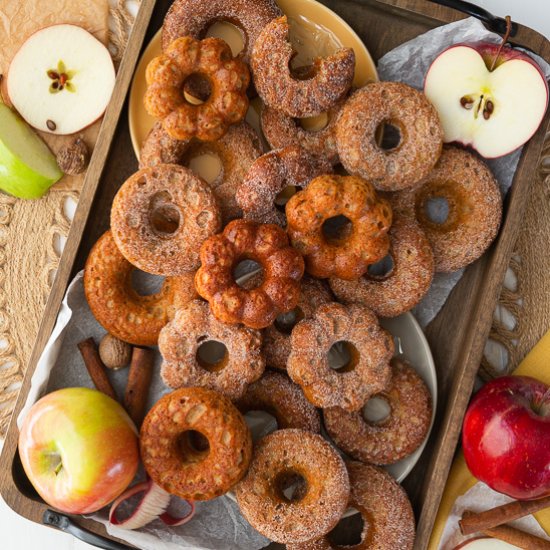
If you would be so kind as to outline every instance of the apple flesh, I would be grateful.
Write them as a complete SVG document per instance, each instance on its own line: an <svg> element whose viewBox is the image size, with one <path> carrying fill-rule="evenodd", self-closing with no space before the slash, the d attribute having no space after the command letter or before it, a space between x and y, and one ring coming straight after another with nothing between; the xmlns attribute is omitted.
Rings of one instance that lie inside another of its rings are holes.
<svg viewBox="0 0 550 550"><path fill-rule="evenodd" d="M513 545L501 540L487 537L477 537L469 540L454 548L454 550L512 550L516 549L520 550L517 546Z"/></svg>
<svg viewBox="0 0 550 550"><path fill-rule="evenodd" d="M83 388L67 388L50 393L35 403L24 420L19 437L19 452L24 469L32 484L45 502L63 512L74 514L85 514L95 512L108 504L121 494L133 480L139 464L138 439L135 426L120 404L99 391Z"/></svg>
<svg viewBox="0 0 550 550"><path fill-rule="evenodd" d="M540 125L548 106L548 87L546 79L539 66L528 55L506 46L498 53L499 45L487 43L454 45L443 52L432 63L425 78L424 92L438 111L443 128L445 142L456 142L470 146L487 158L495 158L511 152L529 140Z"/></svg>
<svg viewBox="0 0 550 550"><path fill-rule="evenodd" d="M10 62L7 78L7 93L10 101L15 108L30 125L40 130L56 134L71 134L79 131L93 123L103 114L110 99L115 80L115 72L111 57L106 47L91 34L77 25L62 24L46 27L36 32L26 40Z"/></svg>
<svg viewBox="0 0 550 550"><path fill-rule="evenodd" d="M466 463L472 474L494 490L520 500L534 499L550 495L550 387L533 378L521 376L505 376L489 382L475 395L464 417L462 444Z"/></svg>

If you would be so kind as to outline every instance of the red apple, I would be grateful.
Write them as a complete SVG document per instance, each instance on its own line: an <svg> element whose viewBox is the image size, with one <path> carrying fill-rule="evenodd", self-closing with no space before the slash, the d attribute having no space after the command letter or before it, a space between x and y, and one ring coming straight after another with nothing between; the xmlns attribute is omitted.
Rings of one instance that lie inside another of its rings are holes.
<svg viewBox="0 0 550 550"><path fill-rule="evenodd" d="M136 427L120 404L99 391L83 388L67 388L50 393L35 403L25 418L19 435L19 453L27 476L41 497L50 505L64 512L75 514L87 514L98 510L108 504L121 494L134 478L139 464L138 440Z"/></svg>
<svg viewBox="0 0 550 550"><path fill-rule="evenodd" d="M475 395L465 415L463 427L463 447L465 460L472 474L495 490L516 499L533 499L550 495L550 387L533 378L522 376L505 376L489 382Z"/></svg>
<svg viewBox="0 0 550 550"><path fill-rule="evenodd" d="M499 44L479 43L454 45L444 51L432 62L425 79L424 92L438 111L443 128L445 142L458 142L472 147L485 157L494 158L512 152L532 137L543 119L548 103L548 86L545 77L537 63L526 54L510 47L503 47L499 54Z"/></svg>

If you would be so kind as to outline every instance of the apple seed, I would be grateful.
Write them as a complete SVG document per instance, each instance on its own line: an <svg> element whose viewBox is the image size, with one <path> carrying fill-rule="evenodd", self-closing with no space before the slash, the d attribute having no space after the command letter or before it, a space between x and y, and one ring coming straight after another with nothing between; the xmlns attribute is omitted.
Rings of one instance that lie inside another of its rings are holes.
<svg viewBox="0 0 550 550"><path fill-rule="evenodd" d="M57 127L55 123L51 120L49 118L46 122L46 124L49 130L54 131L55 131Z"/></svg>
<svg viewBox="0 0 550 550"><path fill-rule="evenodd" d="M464 96L460 99L460 103L462 107L468 110L470 110L473 108L474 100L468 96Z"/></svg>

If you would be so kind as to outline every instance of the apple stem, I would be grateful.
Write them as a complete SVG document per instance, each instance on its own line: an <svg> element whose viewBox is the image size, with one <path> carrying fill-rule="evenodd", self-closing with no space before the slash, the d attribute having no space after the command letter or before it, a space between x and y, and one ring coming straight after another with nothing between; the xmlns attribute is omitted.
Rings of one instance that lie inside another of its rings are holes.
<svg viewBox="0 0 550 550"><path fill-rule="evenodd" d="M492 64L489 70L491 72L494 70L496 63L505 44L507 42L512 30L512 23L511 16L507 15L505 18L506 22L506 31L503 36L502 41L493 60Z"/></svg>

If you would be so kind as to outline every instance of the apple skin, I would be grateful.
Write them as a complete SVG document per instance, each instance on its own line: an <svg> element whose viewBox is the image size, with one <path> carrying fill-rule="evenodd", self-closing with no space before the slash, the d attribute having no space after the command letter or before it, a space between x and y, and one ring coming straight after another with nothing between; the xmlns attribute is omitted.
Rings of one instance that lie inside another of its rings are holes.
<svg viewBox="0 0 550 550"><path fill-rule="evenodd" d="M494 490L519 500L535 499L550 495L550 388L545 384L533 378L522 376L504 376L489 382L475 395L464 417L462 444L466 463L472 474Z"/></svg>
<svg viewBox="0 0 550 550"><path fill-rule="evenodd" d="M122 493L133 480L139 464L138 440L136 427L120 404L99 391L86 388L66 388L48 394L35 403L25 418L19 435L19 452L24 469L31 482L44 501L58 510L72 514L86 514L94 512L107 505ZM56 467L60 463L61 467L56 475Z"/></svg>

